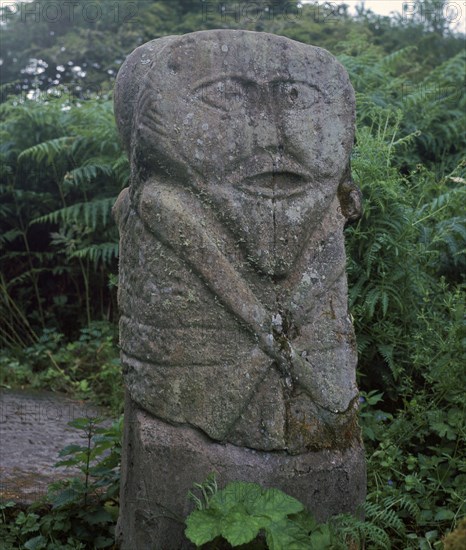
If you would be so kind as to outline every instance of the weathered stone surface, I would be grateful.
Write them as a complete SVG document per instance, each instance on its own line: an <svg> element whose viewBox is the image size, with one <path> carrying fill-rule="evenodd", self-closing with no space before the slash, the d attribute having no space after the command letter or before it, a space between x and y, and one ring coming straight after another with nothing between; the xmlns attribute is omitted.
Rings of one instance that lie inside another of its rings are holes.
<svg viewBox="0 0 466 550"><path fill-rule="evenodd" d="M280 488L303 502L318 520L325 520L329 515L354 511L356 502L363 502L365 494L365 472L361 465L362 448L358 441L343 451L323 451L294 455L283 452L272 453L213 442L199 431L186 426L176 427L154 418L129 399L125 408L126 452L122 473L122 495L120 522L117 527L117 536L123 550L155 550L195 549L184 536L184 519L194 507L186 497L194 480L205 480L210 472L216 472L222 488L228 481L239 480L259 483L264 486Z"/></svg>
<svg viewBox="0 0 466 550"><path fill-rule="evenodd" d="M364 471L357 424L356 351L353 329L348 315L343 225L359 213L359 193L350 180L349 159L354 137L354 93L344 69L327 51L266 33L214 30L155 40L138 48L124 63L116 80L115 105L117 124L131 160L132 175L130 189L122 192L114 208L121 235L119 300L121 311L120 332L125 381L132 402L152 415L152 430L137 421L126 441L140 441L141 456L156 456L156 462L139 470L147 479L166 463L168 440L179 450L175 469L184 480L176 489L185 490L185 475L194 481L188 441L197 437L200 471L210 473L206 465L220 464L221 449L238 447L238 461L257 449L249 479L277 481L290 491L306 490L314 467L325 464L325 452L352 457L351 475ZM294 483L293 467L283 479L272 475L266 464L271 450L285 469L296 460L309 460L309 478ZM127 467L129 483L123 495L134 495L132 465ZM169 425L175 426L187 437L185 450ZM323 485L332 483L333 469L329 464ZM324 516L338 510L329 504L320 508ZM239 472L237 465L223 470L227 477ZM353 492L353 505L360 503L361 491Z"/></svg>

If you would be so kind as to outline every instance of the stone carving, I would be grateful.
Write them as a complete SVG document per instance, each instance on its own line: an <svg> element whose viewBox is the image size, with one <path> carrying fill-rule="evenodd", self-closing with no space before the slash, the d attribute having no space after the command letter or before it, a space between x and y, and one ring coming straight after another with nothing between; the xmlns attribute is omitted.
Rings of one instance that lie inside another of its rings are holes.
<svg viewBox="0 0 466 550"><path fill-rule="evenodd" d="M115 209L121 236L119 302L121 310L120 332L125 381L131 401L164 423L192 428L216 442L265 451L280 451L290 455L326 450L344 451L360 440L356 418L357 392L355 381L356 350L352 325L348 316L343 229L347 219L358 216L360 197L350 178L349 159L354 137L355 100L353 90L343 67L325 50L264 33L217 30L156 39L135 50L120 69L115 90L115 110L118 127L131 161L131 186L119 196Z"/></svg>
<svg viewBox="0 0 466 550"><path fill-rule="evenodd" d="M265 450L286 450L292 454L327 448L344 448L354 439L357 389L355 383L356 356L352 326L348 317L343 226L346 220L342 204L354 204L355 187L350 184L349 157L353 142L354 96L346 71L327 51L271 35L229 31L207 31L153 41L135 51L120 71L116 91L116 113L119 129L131 155L132 179L130 190L119 199L117 209L121 234L120 292L122 356L126 383L133 401L162 420L197 427L214 440Z"/></svg>

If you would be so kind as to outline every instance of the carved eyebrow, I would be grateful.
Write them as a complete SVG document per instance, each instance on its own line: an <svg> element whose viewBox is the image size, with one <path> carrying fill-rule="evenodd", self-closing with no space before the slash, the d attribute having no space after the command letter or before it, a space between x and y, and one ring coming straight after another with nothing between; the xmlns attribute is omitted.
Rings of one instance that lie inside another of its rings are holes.
<svg viewBox="0 0 466 550"><path fill-rule="evenodd" d="M250 85L250 84L255 85L259 84L256 81L241 75L229 74L224 74L217 77L213 77L209 76L197 81L194 85L194 91L202 87L218 83L228 79L230 80L237 81L243 84Z"/></svg>
<svg viewBox="0 0 466 550"><path fill-rule="evenodd" d="M282 83L297 84L303 84L315 89L319 91L320 92L322 91L320 87L316 84L313 83L306 80L296 79L289 77L291 78L282 78L278 77L273 79L266 82L268 84L278 84Z"/></svg>
<svg viewBox="0 0 466 550"><path fill-rule="evenodd" d="M198 81L194 84L194 91L202 87L218 83L228 79L230 80L237 81L242 84L263 86L265 85L285 83L295 84L303 84L315 89L322 94L322 90L315 84L305 80L282 77L273 78L269 80L258 82L250 78L235 74L225 74L213 78L210 76L204 78Z"/></svg>

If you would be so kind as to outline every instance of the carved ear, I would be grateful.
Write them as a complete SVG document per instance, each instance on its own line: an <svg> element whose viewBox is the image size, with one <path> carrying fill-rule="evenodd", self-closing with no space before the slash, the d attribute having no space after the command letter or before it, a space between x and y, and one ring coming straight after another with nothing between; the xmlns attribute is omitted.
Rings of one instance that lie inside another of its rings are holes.
<svg viewBox="0 0 466 550"><path fill-rule="evenodd" d="M114 109L117 126L124 147L127 152L130 152L134 109L141 88L144 88L144 77L151 68L158 55L163 49L168 44L178 37L175 36L168 36L150 41L135 49L126 59L120 69L116 78L114 93Z"/></svg>
<svg viewBox="0 0 466 550"><path fill-rule="evenodd" d="M359 219L362 214L362 194L359 188L354 184L348 172L348 176L339 186L337 192L340 204L342 214L346 218L347 222L353 222Z"/></svg>

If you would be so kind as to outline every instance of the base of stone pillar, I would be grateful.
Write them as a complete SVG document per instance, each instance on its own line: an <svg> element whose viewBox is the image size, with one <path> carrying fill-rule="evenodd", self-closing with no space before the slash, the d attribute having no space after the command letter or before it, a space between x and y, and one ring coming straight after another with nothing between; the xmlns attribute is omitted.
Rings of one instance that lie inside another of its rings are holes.
<svg viewBox="0 0 466 550"><path fill-rule="evenodd" d="M194 507L186 497L194 482L203 482L210 472L216 472L220 488L234 480L255 482L267 487L276 487L300 500L319 521L336 514L355 511L365 498L366 477L363 446L358 442L344 452L336 451L324 451L295 456L280 452L262 452L227 444L223 445L213 442L198 431L187 427L175 427L153 417L141 409L127 396L125 410L125 433L123 447L121 506L117 530L117 540L122 550L174 550L195 548L184 536L184 520Z"/></svg>

